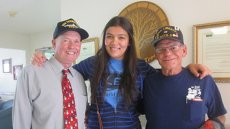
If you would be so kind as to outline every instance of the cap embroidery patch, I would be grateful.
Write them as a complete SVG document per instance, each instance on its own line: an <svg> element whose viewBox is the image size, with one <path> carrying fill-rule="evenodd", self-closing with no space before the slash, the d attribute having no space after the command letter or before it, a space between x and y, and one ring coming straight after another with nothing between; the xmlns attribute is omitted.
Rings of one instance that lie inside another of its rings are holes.
<svg viewBox="0 0 230 129"><path fill-rule="evenodd" d="M73 20L68 20L62 23L63 28L64 27L73 28L79 28L79 27L75 21Z"/></svg>
<svg viewBox="0 0 230 129"><path fill-rule="evenodd" d="M153 46L155 47L157 44L158 43L162 40L165 39L169 39L178 41L182 44L184 44L183 37L183 35L179 28L180 27L172 26L165 26L157 30L156 34L154 36L154 40L152 42Z"/></svg>
<svg viewBox="0 0 230 129"><path fill-rule="evenodd" d="M87 38L88 38L89 35L87 31L79 27L75 20L74 21L71 17L70 19L58 22L54 32L53 35L53 39L57 38L57 37L65 32L70 31L74 31L79 33L81 37L81 40L83 40Z"/></svg>

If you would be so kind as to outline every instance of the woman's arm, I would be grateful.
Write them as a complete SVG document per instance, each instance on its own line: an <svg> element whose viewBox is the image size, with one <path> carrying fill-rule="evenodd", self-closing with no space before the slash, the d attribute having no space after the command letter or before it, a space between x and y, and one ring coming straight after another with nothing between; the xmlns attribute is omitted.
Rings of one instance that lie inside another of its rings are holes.
<svg viewBox="0 0 230 129"><path fill-rule="evenodd" d="M189 64L187 67L193 75L200 78L201 79L208 75L211 75L212 73L210 69L206 66L201 64Z"/></svg>

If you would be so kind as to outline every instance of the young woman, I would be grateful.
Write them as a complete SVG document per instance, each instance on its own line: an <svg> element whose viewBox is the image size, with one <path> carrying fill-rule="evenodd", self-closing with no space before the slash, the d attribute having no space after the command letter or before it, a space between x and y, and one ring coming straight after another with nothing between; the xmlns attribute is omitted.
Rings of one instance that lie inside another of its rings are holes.
<svg viewBox="0 0 230 129"><path fill-rule="evenodd" d="M88 129L110 128L111 129L140 129L141 125L138 117L139 113L137 109L138 102L142 97L143 81L146 76L151 73L158 72L147 63L142 60L137 59L135 48L135 43L133 35L133 28L130 22L124 17L116 16L111 19L106 25L103 32L103 41L102 46L95 56L88 58L73 66L73 68L80 72L85 80L89 80L91 89L91 103L89 106L87 113L87 119L86 121ZM35 54L33 61L34 64L41 64L42 60L39 56ZM196 67L196 69L200 69L200 66ZM191 69L195 69L192 66Z"/></svg>
<svg viewBox="0 0 230 129"><path fill-rule="evenodd" d="M102 122L103 128L122 129L136 129L141 127L140 122L138 118L139 114L136 107L139 99L142 95L143 83L145 76L149 73L156 72L156 70L148 64L141 60L137 60L135 49L135 44L133 34L133 29L131 24L126 18L117 16L111 19L107 24L104 29L103 34L103 41L102 46L96 55L85 60L74 66L73 67L81 73L85 79L89 79L91 87L91 104L88 111L88 129L99 129L99 122ZM98 117L97 111L99 111L99 115ZM97 118L101 117L101 121Z"/></svg>

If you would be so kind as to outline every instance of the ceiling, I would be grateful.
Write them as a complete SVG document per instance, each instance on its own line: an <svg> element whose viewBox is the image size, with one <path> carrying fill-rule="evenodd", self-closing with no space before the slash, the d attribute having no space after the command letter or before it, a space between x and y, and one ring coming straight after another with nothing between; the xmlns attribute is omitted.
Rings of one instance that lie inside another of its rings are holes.
<svg viewBox="0 0 230 129"><path fill-rule="evenodd" d="M3 32L12 32L16 33L29 34L33 33L40 32L52 29L60 18L60 0L0 0L0 31Z"/></svg>

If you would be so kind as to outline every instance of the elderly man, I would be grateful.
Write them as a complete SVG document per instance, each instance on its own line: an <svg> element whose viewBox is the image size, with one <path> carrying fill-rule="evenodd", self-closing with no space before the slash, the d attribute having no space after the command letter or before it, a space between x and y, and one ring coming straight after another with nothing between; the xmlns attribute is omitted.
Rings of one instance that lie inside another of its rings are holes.
<svg viewBox="0 0 230 129"><path fill-rule="evenodd" d="M76 22L72 19L67 19L69 20L62 21L58 23L54 32L53 36L52 45L55 51L54 55L50 60L45 62L43 67L38 67L30 65L25 67L19 79L18 79L14 104L13 109L13 128L16 129L82 129L85 127L84 123L86 106L87 104L87 94L85 84L81 74L72 68L72 64L80 54L81 40L88 38L88 33L83 29L78 26Z"/></svg>
<svg viewBox="0 0 230 129"><path fill-rule="evenodd" d="M187 55L187 48L183 41L183 37L182 33L178 27L172 26L165 26L158 30L154 37L153 45L155 49L155 56L162 68L160 72L151 75L147 77L145 81L144 94L144 104L147 122L146 129L197 129L206 123L205 120L205 115L208 115L209 121L207 122L219 123L219 126L223 126L225 119L224 115L226 112L217 86L211 76L207 76L203 79L200 79L192 75L187 69L183 68L182 63L182 58Z"/></svg>

